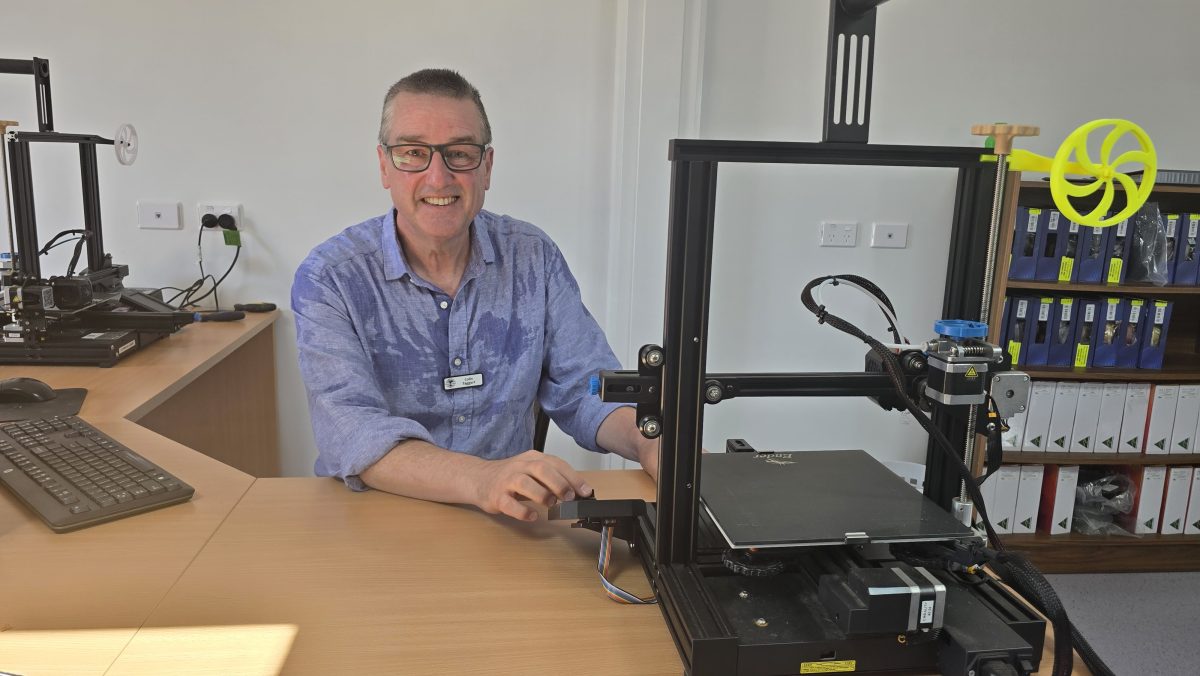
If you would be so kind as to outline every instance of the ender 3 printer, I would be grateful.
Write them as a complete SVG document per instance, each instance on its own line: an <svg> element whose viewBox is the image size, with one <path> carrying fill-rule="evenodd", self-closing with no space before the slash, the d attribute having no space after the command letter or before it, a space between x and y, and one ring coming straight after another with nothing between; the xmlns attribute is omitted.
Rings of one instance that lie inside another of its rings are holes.
<svg viewBox="0 0 1200 676"><path fill-rule="evenodd" d="M1005 550L992 529L970 470L977 433L986 439L988 470L999 467L1002 421L1027 406L1029 383L1000 348L984 342L987 326L974 321L943 321L934 326L938 337L923 344L903 344L892 322L896 344L884 345L815 302L812 291L823 284L850 284L871 295L892 321L895 312L885 294L867 280L846 274L810 281L801 297L818 320L869 344L865 372L714 374L705 372L717 172L721 163L791 163L953 168L958 176L942 317L988 317L998 222L1006 175L1003 161L984 161L980 148L872 145L867 139L876 0L832 0L824 143L673 140L664 338L639 350L637 371L602 371L592 389L606 401L634 403L642 435L662 440L656 503L633 500L575 500L554 505L549 515L602 533L602 553L611 536L627 540L643 564L655 598L622 597L627 602L658 602L679 651L685 675L726 676L868 672L1028 675L1041 667L1046 624L1031 603L1055 625L1054 674L1070 674L1074 647L1097 674L1110 673L1070 623L1049 585L1021 555ZM703 408L738 396L868 396L887 409L907 410L931 435L924 495L863 451L797 451L754 449L745 439L729 439L725 453L702 454ZM852 35L871 38L864 52L837 51ZM867 73L865 88L845 80L847 72ZM973 507L979 514L981 531L971 527ZM834 116L836 92L844 115Z"/></svg>
<svg viewBox="0 0 1200 676"><path fill-rule="evenodd" d="M112 140L93 135L54 132L48 60L35 58L30 60L0 59L0 73L27 74L34 76L39 126L39 132L6 131L16 123L0 123L0 135L4 135L8 151L4 159L6 195L11 195L9 237L15 251L0 257L0 311L8 317L0 320L0 364L91 364L108 367L134 351L172 333L193 321L192 313L178 311L151 293L123 287L122 280L129 274L128 266L113 263L111 256L103 251L96 145L114 145L119 162L130 165L136 155L136 131L124 124ZM83 228L62 231L40 249L35 215L30 150L33 143L74 143L79 149L83 204ZM65 275L43 278L39 257L52 247L77 237L75 252ZM82 249L86 251L86 269L75 271ZM11 186L8 169L11 163Z"/></svg>
<svg viewBox="0 0 1200 676"><path fill-rule="evenodd" d="M689 313L674 294L668 295L668 349L648 345L641 350L638 371L602 371L595 388L604 400L636 403L642 432L663 439L657 503L628 500L579 500L552 506L550 516L627 540L641 559L681 655L685 674L756 676L803 673L883 672L963 674L1030 674L1040 667L1046 623L1016 595L980 569L985 562L1002 569L1012 562L992 559L984 538L863 451L764 451L739 438L728 440L725 454L701 454L702 408L736 396L870 396L885 408L913 409L915 400L939 410L985 404L990 396L998 403L982 420L991 443L1000 429L997 419L1028 400L1025 375L1007 369L1008 356L974 337L955 335L980 328L939 321L941 337L896 356L902 390L894 386L895 371L870 352L865 373L704 374L705 313ZM679 260L681 235L692 226L672 218L672 264ZM1018 590L1036 585L1036 575L1019 569ZM695 226L702 241L713 222L701 215ZM842 283L869 285L867 281L848 275L835 278ZM706 268L703 254L691 266L684 256L683 269ZM679 155L691 142L672 144L678 173ZM707 282L693 302L707 306ZM692 321L669 321L682 313ZM825 312L826 322L841 321Z"/></svg>

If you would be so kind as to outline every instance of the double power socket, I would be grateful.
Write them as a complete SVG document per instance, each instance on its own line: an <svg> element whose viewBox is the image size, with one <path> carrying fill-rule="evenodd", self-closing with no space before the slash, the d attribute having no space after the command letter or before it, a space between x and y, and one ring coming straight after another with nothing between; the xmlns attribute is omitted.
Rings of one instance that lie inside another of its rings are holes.
<svg viewBox="0 0 1200 676"><path fill-rule="evenodd" d="M238 230L244 232L244 227L241 210L241 205L237 203L232 203L206 202L197 204L197 219L198 223L202 223L205 215L211 214L215 216L220 216L224 214L230 214L233 218ZM219 232L221 228L216 227L206 229L206 231Z"/></svg>

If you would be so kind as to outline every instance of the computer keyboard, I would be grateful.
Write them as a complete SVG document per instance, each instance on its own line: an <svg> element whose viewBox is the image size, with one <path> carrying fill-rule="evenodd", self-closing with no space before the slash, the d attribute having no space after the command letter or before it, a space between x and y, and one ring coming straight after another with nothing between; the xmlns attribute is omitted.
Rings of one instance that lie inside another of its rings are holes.
<svg viewBox="0 0 1200 676"><path fill-rule="evenodd" d="M0 481L56 532L67 532L188 500L194 493L194 489L79 418L71 416L0 423Z"/></svg>

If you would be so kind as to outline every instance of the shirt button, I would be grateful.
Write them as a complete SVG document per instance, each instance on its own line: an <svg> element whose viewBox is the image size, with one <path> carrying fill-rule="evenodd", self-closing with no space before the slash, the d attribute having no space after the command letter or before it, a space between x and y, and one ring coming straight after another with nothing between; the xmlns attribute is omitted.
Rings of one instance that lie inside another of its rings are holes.
<svg viewBox="0 0 1200 676"><path fill-rule="evenodd" d="M462 364L462 360L463 359L455 357L453 361L453 365L456 366L461 366Z"/></svg>
<svg viewBox="0 0 1200 676"><path fill-rule="evenodd" d="M440 308L443 309L447 309L449 305L450 304L446 301L444 300L439 303Z"/></svg>
<svg viewBox="0 0 1200 676"><path fill-rule="evenodd" d="M459 415L457 418L457 422L459 423L463 423L467 420L465 415Z"/></svg>

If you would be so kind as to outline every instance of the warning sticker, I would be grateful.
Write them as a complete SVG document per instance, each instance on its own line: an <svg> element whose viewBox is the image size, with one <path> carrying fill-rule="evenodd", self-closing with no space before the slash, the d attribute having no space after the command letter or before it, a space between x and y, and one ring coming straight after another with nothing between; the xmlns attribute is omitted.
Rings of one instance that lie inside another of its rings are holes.
<svg viewBox="0 0 1200 676"><path fill-rule="evenodd" d="M978 373L973 366L969 367L964 376L967 379L974 379L978 378Z"/></svg>
<svg viewBox="0 0 1200 676"><path fill-rule="evenodd" d="M856 668L856 660L836 660L834 661L808 662L801 663L800 674L840 673L853 672Z"/></svg>

